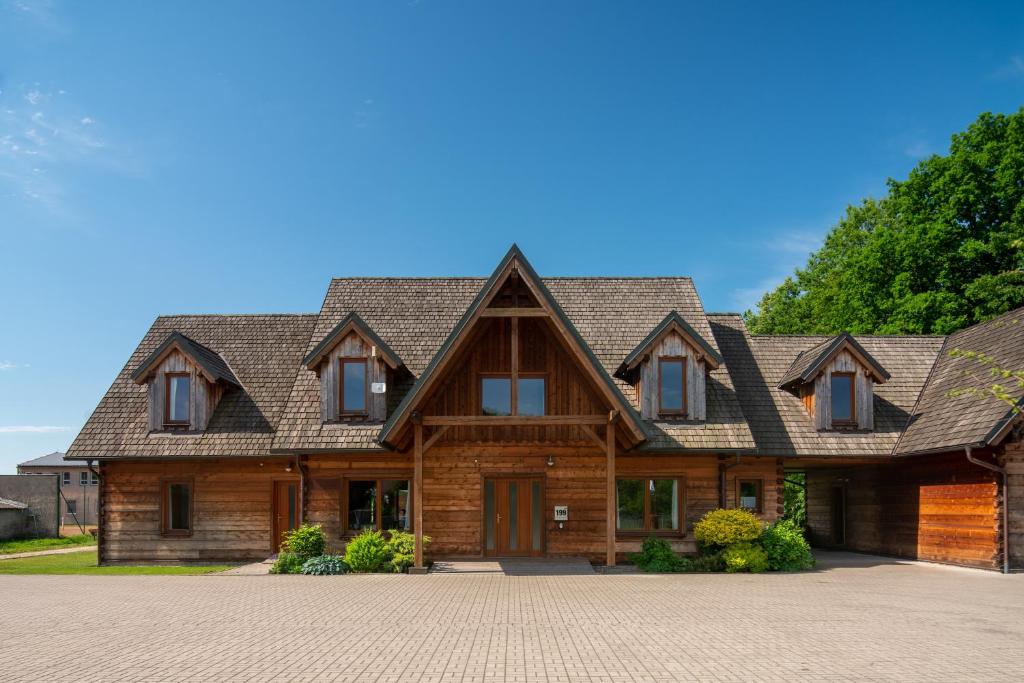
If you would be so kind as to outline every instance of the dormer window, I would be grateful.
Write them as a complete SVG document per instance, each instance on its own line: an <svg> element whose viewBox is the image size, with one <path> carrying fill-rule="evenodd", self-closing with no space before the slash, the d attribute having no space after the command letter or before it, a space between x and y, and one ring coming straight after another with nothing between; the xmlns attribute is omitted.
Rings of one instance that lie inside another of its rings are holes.
<svg viewBox="0 0 1024 683"><path fill-rule="evenodd" d="M165 404L164 427L171 429L188 429L190 422L189 406L190 402L190 374L181 372L170 372L165 374Z"/></svg>
<svg viewBox="0 0 1024 683"><path fill-rule="evenodd" d="M349 415L366 415L368 400L367 369L367 358L340 358L339 363L339 376L343 379L340 383L339 413Z"/></svg>
<svg viewBox="0 0 1024 683"><path fill-rule="evenodd" d="M687 366L685 357L660 357L658 361L659 375L659 414L664 415L685 415L687 410L686 391L685 392Z"/></svg>
<svg viewBox="0 0 1024 683"><path fill-rule="evenodd" d="M848 372L833 372L830 377L831 385L831 410L833 425L844 426L856 425L855 374Z"/></svg>

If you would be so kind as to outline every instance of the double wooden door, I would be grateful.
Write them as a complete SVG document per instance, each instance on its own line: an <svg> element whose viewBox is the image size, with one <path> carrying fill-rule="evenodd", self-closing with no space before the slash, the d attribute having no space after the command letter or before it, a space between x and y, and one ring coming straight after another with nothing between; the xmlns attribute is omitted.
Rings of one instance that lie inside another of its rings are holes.
<svg viewBox="0 0 1024 683"><path fill-rule="evenodd" d="M542 556L544 552L544 520L543 479L538 477L504 476L484 478L484 520L483 547L485 556L505 557L518 556Z"/></svg>
<svg viewBox="0 0 1024 683"><path fill-rule="evenodd" d="M297 528L299 524L299 509L298 480L280 480L273 483L272 538L272 551L277 553L286 533Z"/></svg>

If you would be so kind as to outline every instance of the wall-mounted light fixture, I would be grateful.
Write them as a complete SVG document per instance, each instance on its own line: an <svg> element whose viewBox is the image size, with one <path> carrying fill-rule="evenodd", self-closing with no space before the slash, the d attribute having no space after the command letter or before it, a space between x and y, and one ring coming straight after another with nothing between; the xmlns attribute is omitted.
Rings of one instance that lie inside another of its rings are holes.
<svg viewBox="0 0 1024 683"><path fill-rule="evenodd" d="M285 467L285 471L289 473L292 471L292 466L290 463Z"/></svg>
<svg viewBox="0 0 1024 683"><path fill-rule="evenodd" d="M549 455L547 459L546 463L548 467L553 467L555 463L553 456Z"/></svg>

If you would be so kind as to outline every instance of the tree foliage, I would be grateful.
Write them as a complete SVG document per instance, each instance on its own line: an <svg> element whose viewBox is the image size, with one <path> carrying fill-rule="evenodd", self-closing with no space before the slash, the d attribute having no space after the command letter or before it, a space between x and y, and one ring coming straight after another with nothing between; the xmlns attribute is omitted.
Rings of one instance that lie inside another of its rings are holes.
<svg viewBox="0 0 1024 683"><path fill-rule="evenodd" d="M850 208L803 268L761 299L757 312L747 311L744 318L753 333L834 334L844 330L856 334L946 334L1024 305L1024 108L1010 115L984 113L963 132L953 136L948 156L935 155L919 163L904 181L888 180L888 194L880 200L868 199Z"/></svg>

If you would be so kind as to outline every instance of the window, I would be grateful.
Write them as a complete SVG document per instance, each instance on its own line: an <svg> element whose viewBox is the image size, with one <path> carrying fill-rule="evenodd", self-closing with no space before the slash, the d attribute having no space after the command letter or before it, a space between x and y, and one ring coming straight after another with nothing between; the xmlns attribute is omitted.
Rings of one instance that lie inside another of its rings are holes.
<svg viewBox="0 0 1024 683"><path fill-rule="evenodd" d="M353 359L344 358L339 360L340 369L339 373L340 379L339 414L359 415L367 413L368 398L367 393L367 362L365 358Z"/></svg>
<svg viewBox="0 0 1024 683"><path fill-rule="evenodd" d="M687 411L685 387L686 383L686 358L668 357L660 357L658 363L659 373L659 413L667 415L684 415Z"/></svg>
<svg viewBox="0 0 1024 683"><path fill-rule="evenodd" d="M66 512L69 514L76 514L77 510L77 500L66 500Z"/></svg>
<svg viewBox="0 0 1024 683"><path fill-rule="evenodd" d="M62 473L62 485L66 486L70 486L71 482L71 473L66 471Z"/></svg>
<svg viewBox="0 0 1024 683"><path fill-rule="evenodd" d="M164 421L165 427L179 429L188 427L190 419L189 415L190 377L188 373L165 373L165 410Z"/></svg>
<svg viewBox="0 0 1024 683"><path fill-rule="evenodd" d="M192 532L193 502L193 485L190 480L178 481L165 481L163 484L161 517L162 521L162 534L170 536L190 536Z"/></svg>
<svg viewBox="0 0 1024 683"><path fill-rule="evenodd" d="M831 373L831 411L833 423L844 424L852 424L856 422L854 373Z"/></svg>
<svg viewBox="0 0 1024 683"><path fill-rule="evenodd" d="M83 470L80 474L80 486L84 486L88 485L89 481L88 482L89 473Z"/></svg>
<svg viewBox="0 0 1024 683"><path fill-rule="evenodd" d="M525 416L541 416L545 414L545 377L519 377L517 385L517 414Z"/></svg>
<svg viewBox="0 0 1024 683"><path fill-rule="evenodd" d="M406 479L367 479L348 479L343 482L343 515L346 531L357 532L364 530L399 530L408 531L412 528L411 519L411 507L410 482Z"/></svg>
<svg viewBox="0 0 1024 683"><path fill-rule="evenodd" d="M617 479L616 504L616 527L619 532L645 534L656 533L681 535L683 531L682 518L682 480L673 478L645 478L627 479Z"/></svg>
<svg viewBox="0 0 1024 683"><path fill-rule="evenodd" d="M754 512L759 513L763 511L763 500L762 496L763 488L763 484L762 480L737 480L737 501L738 507Z"/></svg>
<svg viewBox="0 0 1024 683"><path fill-rule="evenodd" d="M93 485L98 485L99 481L99 479L96 473L94 472L90 472L90 484Z"/></svg>
<svg viewBox="0 0 1024 683"><path fill-rule="evenodd" d="M502 377L486 376L481 379L482 414L488 416L507 416L512 414L511 407L511 378L507 376Z"/></svg>

